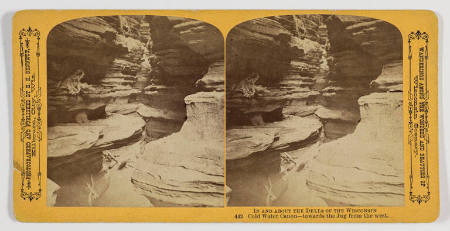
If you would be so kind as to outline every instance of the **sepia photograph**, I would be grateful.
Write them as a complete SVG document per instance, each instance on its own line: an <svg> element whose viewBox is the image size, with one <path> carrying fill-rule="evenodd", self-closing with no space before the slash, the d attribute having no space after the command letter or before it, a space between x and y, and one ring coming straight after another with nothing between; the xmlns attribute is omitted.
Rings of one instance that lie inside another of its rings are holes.
<svg viewBox="0 0 450 231"><path fill-rule="evenodd" d="M225 202L224 162L224 40L220 30L205 22L187 18L146 15L112 16L84 17L60 23L51 30L47 39L47 111L48 138L47 155L47 205L62 207L223 207Z"/></svg>
<svg viewBox="0 0 450 231"><path fill-rule="evenodd" d="M403 93L402 35L396 27L385 21L373 18L347 15L306 14L302 15L284 15L259 18L244 22L231 29L226 40L226 184L230 189L228 206L403 206L405 200L403 138Z"/></svg>
<svg viewBox="0 0 450 231"><path fill-rule="evenodd" d="M99 3L97 8L87 6L71 9L33 7L29 10L12 11L4 35L10 46L6 89L10 121L4 141L10 153L8 175L10 185L3 190L8 193L9 219L15 223L71 223L79 231L78 223L102 223L112 230L155 223L154 229L170 230L167 223L178 223L179 228L188 229L192 223L208 223L206 229L228 229L226 223L238 228L254 224L264 229L280 223L290 226L300 223L307 226L333 228L338 223L348 223L360 230L366 224L389 223L401 223L441 223L446 219L447 183L442 137L442 94L448 93L442 87L442 14L421 7L369 10L357 5L346 6L331 1L325 9L288 5L282 10L277 6L250 10L254 5L239 10L185 7L181 2L173 6L181 10L157 10L155 3L135 9L127 3L121 7Z"/></svg>

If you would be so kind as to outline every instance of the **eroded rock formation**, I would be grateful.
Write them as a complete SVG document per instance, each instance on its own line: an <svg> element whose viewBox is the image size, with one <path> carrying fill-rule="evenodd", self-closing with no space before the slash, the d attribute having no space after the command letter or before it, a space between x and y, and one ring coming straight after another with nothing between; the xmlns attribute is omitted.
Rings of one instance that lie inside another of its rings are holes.
<svg viewBox="0 0 450 231"><path fill-rule="evenodd" d="M322 198L331 206L403 206L404 200L403 125L403 119L402 93L374 93L361 97L358 101L361 111L361 120L354 133L322 145L318 150L317 156L307 164L305 169L308 173L306 184L313 192Z"/></svg>
<svg viewBox="0 0 450 231"><path fill-rule="evenodd" d="M61 187L57 193L56 204L59 206L90 206L94 205L94 201L107 189L111 181L110 174L113 171L105 171L104 166L104 151L117 148L135 143L141 138L145 125L144 120L137 116L127 116L116 114L105 119L91 121L81 125L76 123L67 123L48 128L48 144L47 175ZM127 123L127 127L122 125Z"/></svg>
<svg viewBox="0 0 450 231"><path fill-rule="evenodd" d="M372 144L359 142L359 138L368 140L372 136L382 137L384 133L390 138L393 130L402 133L401 112L401 96L402 86L402 40L400 32L392 25L381 20L354 16L314 15L285 15L252 20L243 23L232 29L227 38L227 183L232 189L230 205L242 206L247 205L313 206L340 205L376 205L375 201L386 200L378 205L400 205L403 189L401 138L388 140L381 138ZM396 116L377 133L376 128L380 122L387 120L386 115ZM380 172L373 170L370 159L379 157ZM277 149L277 144L288 140L290 144ZM354 179L343 179L350 174L358 174ZM375 108L383 108L387 112L383 115ZM390 171L390 176L382 176L382 171ZM364 145L374 147L362 150ZM350 190L349 194L344 193L345 189ZM375 199L368 199L370 193Z"/></svg>
<svg viewBox="0 0 450 231"><path fill-rule="evenodd" d="M146 16L152 30L152 40L151 49L155 56L150 60L153 67L160 77L161 81L172 84L179 82L190 85L207 73L209 67L214 61L223 60L224 42L221 33L213 26L201 21L183 18L173 17Z"/></svg>
<svg viewBox="0 0 450 231"><path fill-rule="evenodd" d="M282 153L306 147L311 144L318 141L321 133L322 125L318 119L290 116L282 121L256 126L248 126L238 127L227 130L227 185L231 187L232 191L231 204L252 206L261 205L269 205L281 194L286 190L286 184L281 178L281 160L280 155Z"/></svg>
<svg viewBox="0 0 450 231"><path fill-rule="evenodd" d="M224 151L223 128L223 119L224 97L223 92L199 92L185 98L187 110L187 119L180 131L167 137L150 142L145 147L136 167L136 172L132 177L132 181L153 204L157 206L224 206L224 165L223 155Z"/></svg>
<svg viewBox="0 0 450 231"><path fill-rule="evenodd" d="M174 205L179 206L220 206L224 204L223 147L223 100L224 94L223 37L215 27L200 21L183 18L156 16L106 16L75 19L56 26L49 35L48 44L48 138L48 178L59 186L51 188L52 199L48 205L63 206L116 206L137 207ZM162 177L156 182L150 176ZM182 194L178 189L187 191Z"/></svg>

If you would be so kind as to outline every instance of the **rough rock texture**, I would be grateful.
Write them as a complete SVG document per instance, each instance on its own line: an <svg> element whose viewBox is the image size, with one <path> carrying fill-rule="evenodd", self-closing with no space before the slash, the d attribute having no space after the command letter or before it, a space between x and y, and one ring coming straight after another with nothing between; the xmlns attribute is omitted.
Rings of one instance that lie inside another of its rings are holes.
<svg viewBox="0 0 450 231"><path fill-rule="evenodd" d="M232 160L244 158L253 154L269 150L276 150L285 151L291 149L296 149L297 146L303 146L302 143L312 137L317 137L320 133L322 125L318 119L306 118L292 116L282 121L272 123L258 126L244 127L239 127L227 130L227 160Z"/></svg>
<svg viewBox="0 0 450 231"><path fill-rule="evenodd" d="M232 189L230 205L241 205L326 206L329 200L305 185L310 182L304 167L309 166L322 156L332 156L336 154L331 145L335 139L351 139L347 136L354 137L352 142L357 143L358 136L348 134L363 134L367 129L362 121L364 114L360 110L359 99L374 92L396 92L402 90L402 58L401 35L393 25L383 21L365 17L324 15L285 15L252 20L245 22L232 29L227 38L227 183ZM317 124L319 129L312 138L307 138L293 131L297 130L307 133L308 129L303 126L287 123L292 118L298 118L312 125ZM367 160L369 155L349 148L349 152L342 160L361 155L363 162ZM284 123L292 130L281 137L273 127ZM289 144L274 150L274 144L281 143L288 136L295 145ZM385 150L380 150L380 155L389 155ZM389 100L380 99L379 104L387 103ZM381 165L390 165L389 159ZM390 188L395 195L397 188ZM326 147L331 147L326 151L321 151Z"/></svg>
<svg viewBox="0 0 450 231"><path fill-rule="evenodd" d="M136 112L142 117L146 119L153 118L157 119L174 120L182 120L185 119L178 114L171 111L166 111L162 109L159 109L147 106L143 104L140 104L137 108Z"/></svg>
<svg viewBox="0 0 450 231"><path fill-rule="evenodd" d="M131 176L134 171L134 167L137 161L137 156L139 156L144 143L140 142L136 142L136 143L116 149L108 150L109 157L115 158L103 163L108 165L108 175L110 179L109 187L94 202L94 206L129 207L149 207L153 206L148 199L137 191L131 181Z"/></svg>
<svg viewBox="0 0 450 231"><path fill-rule="evenodd" d="M186 113L184 99L187 95L194 93L196 91L190 86L183 86L179 85L175 86L159 85L154 85L152 84L144 88L144 95L138 96L135 101L143 103L146 107L140 107L138 110L145 119L147 123L146 134L150 141L158 138L162 138L180 130L186 118ZM157 111L163 114L159 116L154 116L146 115L145 112L149 112L151 111Z"/></svg>
<svg viewBox="0 0 450 231"><path fill-rule="evenodd" d="M238 127L227 130L227 184L233 190L230 205L236 205L240 206L249 205L270 205L285 190L286 183L280 180L282 176L280 171L281 159L280 154L286 152L305 147L315 142L319 139L321 133L322 125L319 120L311 118L306 118L291 116L286 119L281 121L253 127Z"/></svg>
<svg viewBox="0 0 450 231"><path fill-rule="evenodd" d="M61 187L57 192L57 197L54 206L95 206L96 200L109 188L112 177L109 172L104 170L104 151L121 147L137 141L141 138L144 129L145 123L143 119L135 115L127 115L115 114L105 119L94 120L84 124L70 123L64 123L48 128L48 145L47 174L49 178L54 181ZM122 125L127 123L127 127Z"/></svg>
<svg viewBox="0 0 450 231"><path fill-rule="evenodd" d="M72 111L74 107L81 109L92 108L93 102L97 106L106 105L107 113L131 113L135 111L129 104L140 102L156 110L164 109L166 113L177 114L177 120L167 120L159 118L146 118L148 126L156 129L146 129L149 140L161 138L179 130L186 116L183 98L199 90L210 91L223 91L223 36L216 28L204 22L183 18L159 16L106 16L75 19L56 26L49 35L48 45L49 61L48 69L49 95L49 115L55 115L62 111ZM71 77L80 69L84 74L81 79L71 81ZM72 92L66 88L75 88Z"/></svg>
<svg viewBox="0 0 450 231"><path fill-rule="evenodd" d="M217 92L199 92L185 98L187 110L187 119L182 128L179 132L164 138L150 142L146 145L143 153L139 158L135 172L132 177L133 182L152 203L156 206L224 206L224 184L223 149L224 145L223 136L223 112L223 93Z"/></svg>
<svg viewBox="0 0 450 231"><path fill-rule="evenodd" d="M142 35L138 32L141 28L143 17L127 16L107 16L103 17L91 17L76 19L59 24L51 31L47 42L48 48L48 78L49 114L62 110L70 111L73 107L83 108L94 102L105 105L119 98L128 98L141 92L141 88L138 80L145 83L149 77L149 73L151 68L145 60L149 55L145 44L151 38L147 35ZM84 73L78 78L74 78L77 72Z"/></svg>
<svg viewBox="0 0 450 231"><path fill-rule="evenodd" d="M102 17L91 17L89 18L82 18L69 21L58 25L52 29L47 40L48 52L48 75L50 80L61 80L68 76L78 69L82 69L86 72L89 82L93 82L103 77L114 58L127 53L127 48L117 43L117 38L118 30L112 26Z"/></svg>
<svg viewBox="0 0 450 231"><path fill-rule="evenodd" d="M386 21L363 17L346 17L338 16L346 26L346 31L352 34L352 39L358 43L363 49L377 57L383 64L393 60L400 60L402 57L402 36L398 29L394 26Z"/></svg>
<svg viewBox="0 0 450 231"><path fill-rule="evenodd" d="M180 130L186 117L184 102L185 97L198 91L223 91L224 80L223 61L224 44L222 34L213 26L204 22L185 18L152 16L146 16L145 21L147 21L151 30L151 36L152 42L147 45L152 54L148 61L152 68L151 74L152 76L151 84L144 88L145 93L148 97L145 100L145 104L150 105L158 110L164 109L164 114L171 115L175 115L170 118L157 118L153 117L146 119L147 123L147 134L148 140L152 140L164 137Z"/></svg>
<svg viewBox="0 0 450 231"><path fill-rule="evenodd" d="M317 78L323 77L328 68L324 43L328 37L318 28L322 27L319 16L295 16L291 15L257 19L243 23L234 28L227 37L227 109L228 127L243 125L248 125L282 120L283 115L293 115L306 116L314 113L314 108L304 108L316 99L320 93L313 88ZM262 121L254 121L258 117L262 117ZM253 81L250 79L256 75Z"/></svg>
<svg viewBox="0 0 450 231"><path fill-rule="evenodd" d="M322 23L323 19L323 15L311 15L286 15L270 17L276 20L282 24L284 28L288 29L295 37L302 39L306 39L312 41L318 42L321 44L326 44L326 38L324 38L322 33L323 25Z"/></svg>
<svg viewBox="0 0 450 231"><path fill-rule="evenodd" d="M379 91L403 91L403 68L401 60L396 62L388 63L383 66L383 69L381 74L373 81L370 84L371 87L376 89Z"/></svg>
<svg viewBox="0 0 450 231"><path fill-rule="evenodd" d="M360 96L369 94L372 91L368 85L382 73L382 68L388 64L396 60L401 60L402 56L402 50L401 35L395 26L383 21L369 18L352 16L327 16L324 21L327 27L329 41L330 45L328 55L329 74L325 79L329 82L322 87L322 94L319 98L319 103L324 106L332 110L348 111L354 114L352 117L359 117L359 107L356 102ZM348 133L339 134L337 131L341 128L352 132L356 124L354 123L347 123L341 120L335 120L330 124L333 129L324 129L330 131L335 134L328 138L333 138L340 137Z"/></svg>
<svg viewBox="0 0 450 231"><path fill-rule="evenodd" d="M323 124L325 137L329 139L333 139L341 137L350 134L354 131L356 124L360 121L360 116L355 114L355 111L347 110L343 110L339 108L334 107L326 108L322 106L316 107L315 115L318 116ZM329 109L333 108L335 109Z"/></svg>
<svg viewBox="0 0 450 231"><path fill-rule="evenodd" d="M227 86L232 86L238 83L253 73L258 73L260 76L260 82L270 82L274 79L279 79L285 72L290 63L292 50L289 43L292 34L276 20L267 18L260 18L242 23L232 29L227 36Z"/></svg>
<svg viewBox="0 0 450 231"><path fill-rule="evenodd" d="M328 31L328 35L330 43L330 49L333 59L332 65L330 65L331 70L334 74L333 78L350 78L354 81L369 81L380 74L381 70L381 63L380 59L368 51L362 48L360 44L355 39L353 33L358 33L355 31L347 31L344 23L336 16L329 16L325 21ZM362 30L365 28L360 28L358 29Z"/></svg>
<svg viewBox="0 0 450 231"><path fill-rule="evenodd" d="M72 124L76 126L61 126L52 127L49 132L48 139L48 157L68 156L80 150L89 149L100 139L101 127L79 126Z"/></svg>
<svg viewBox="0 0 450 231"><path fill-rule="evenodd" d="M295 16L291 15L257 19L245 22L232 29L227 37L227 183L232 189L230 205L272 205L276 199L286 188L286 182L281 180L281 153L305 147L318 140L322 130L322 125L316 117L312 116L317 108L313 103L320 94L314 87L317 78L323 78L328 70L325 45L327 36L319 28L323 27L319 16Z"/></svg>
<svg viewBox="0 0 450 231"><path fill-rule="evenodd" d="M212 25L202 21L185 18L173 17L168 17L169 21L173 24L173 31L178 34L179 38L192 50L197 53L203 56L206 60L210 61L214 61L223 59L223 50L224 42L223 37L220 31Z"/></svg>
<svg viewBox="0 0 450 231"><path fill-rule="evenodd" d="M361 107L361 121L353 134L322 145L318 149L318 154L312 161L308 162L305 168L309 173L306 183L311 190L326 201L329 206L402 206L404 202L403 149L402 93L373 93L358 99Z"/></svg>
<svg viewBox="0 0 450 231"><path fill-rule="evenodd" d="M75 19L56 26L49 35L48 44L48 99L48 132L49 136L48 151L48 177L61 187L57 192L55 206L89 206L144 207L153 206L150 200L162 201L156 205L167 203L185 206L222 206L224 186L223 177L223 92L224 86L223 37L216 28L204 22L183 18L156 16L106 16ZM140 169L148 169L143 175L151 174L162 176L153 186L166 185L168 195L179 195L178 199L160 198L142 189L141 185L131 178L139 162ZM170 191L178 188L188 188L187 192Z"/></svg>
<svg viewBox="0 0 450 231"><path fill-rule="evenodd" d="M224 91L224 64L223 60L219 60L210 65L210 66L207 73L201 78L202 79L197 80L195 84L198 89L205 91Z"/></svg>
<svg viewBox="0 0 450 231"><path fill-rule="evenodd" d="M118 114L105 119L92 121L82 125L71 123L63 124L48 128L48 177L57 183L62 179L88 172L93 173L98 172L102 167L102 151L126 145L139 140L142 134L145 123L142 118L134 116L126 116ZM127 127L122 125L127 123Z"/></svg>
<svg viewBox="0 0 450 231"><path fill-rule="evenodd" d="M226 134L227 140L227 153L226 157L228 161L229 160L244 158L252 154L267 150L271 146L275 139L276 135L276 129L264 128L258 128L254 128L242 129L231 129L227 130Z"/></svg>
<svg viewBox="0 0 450 231"><path fill-rule="evenodd" d="M151 35L153 41L151 49L155 56L150 62L152 66L159 75L160 80L168 84L176 84L181 82L184 84L193 84L207 72L209 67L213 62L223 59L223 37L217 28L204 22L185 18L171 17L147 16L147 21L149 21L152 29Z"/></svg>

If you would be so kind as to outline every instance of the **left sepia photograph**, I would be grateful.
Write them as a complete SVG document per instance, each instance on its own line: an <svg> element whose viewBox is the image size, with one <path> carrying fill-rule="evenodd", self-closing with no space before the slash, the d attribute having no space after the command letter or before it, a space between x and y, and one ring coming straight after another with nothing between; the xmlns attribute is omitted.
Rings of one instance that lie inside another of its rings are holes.
<svg viewBox="0 0 450 231"><path fill-rule="evenodd" d="M59 24L50 31L47 40L48 140L47 151L47 205L65 207L223 207L227 200L226 195L228 190L224 182L224 40L220 31L210 24L192 19L166 16L138 15L126 16L120 15L79 18Z"/></svg>

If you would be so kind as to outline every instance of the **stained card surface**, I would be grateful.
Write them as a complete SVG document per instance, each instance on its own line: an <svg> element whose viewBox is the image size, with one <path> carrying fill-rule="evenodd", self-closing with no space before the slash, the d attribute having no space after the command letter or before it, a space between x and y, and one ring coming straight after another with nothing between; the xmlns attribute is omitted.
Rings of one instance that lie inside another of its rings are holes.
<svg viewBox="0 0 450 231"><path fill-rule="evenodd" d="M185 11L48 10L44 11L20 11L15 15L13 29L14 109L14 205L17 220L36 222L359 222L432 222L439 214L437 86L438 40L436 15L430 11Z"/></svg>

